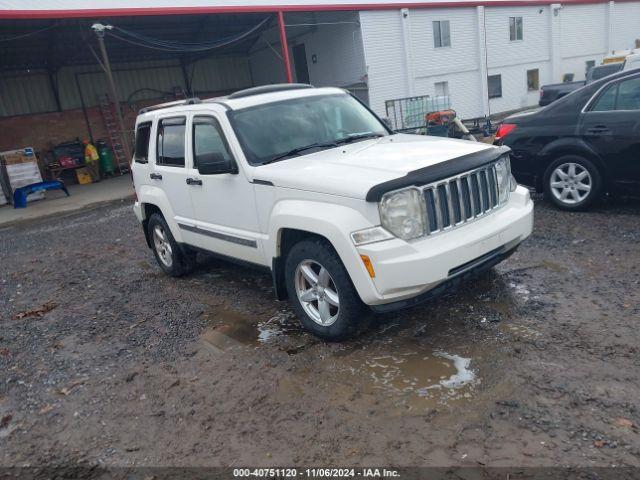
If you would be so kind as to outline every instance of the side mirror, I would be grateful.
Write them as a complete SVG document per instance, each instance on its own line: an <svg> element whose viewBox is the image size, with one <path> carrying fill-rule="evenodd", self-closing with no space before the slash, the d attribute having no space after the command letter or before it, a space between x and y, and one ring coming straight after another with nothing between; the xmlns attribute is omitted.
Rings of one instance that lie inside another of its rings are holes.
<svg viewBox="0 0 640 480"><path fill-rule="evenodd" d="M212 175L229 173L234 174L238 173L237 167L233 161L225 159L220 153L212 153L208 154L199 155L196 160L198 172L203 175Z"/></svg>

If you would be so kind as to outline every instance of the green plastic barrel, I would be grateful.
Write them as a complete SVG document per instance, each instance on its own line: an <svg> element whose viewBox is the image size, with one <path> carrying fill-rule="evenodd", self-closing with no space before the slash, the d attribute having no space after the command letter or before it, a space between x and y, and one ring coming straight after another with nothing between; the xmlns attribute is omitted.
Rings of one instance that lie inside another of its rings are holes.
<svg viewBox="0 0 640 480"><path fill-rule="evenodd" d="M106 144L102 142L98 142L99 163L101 171L105 174L113 174L115 170L112 153L110 148Z"/></svg>

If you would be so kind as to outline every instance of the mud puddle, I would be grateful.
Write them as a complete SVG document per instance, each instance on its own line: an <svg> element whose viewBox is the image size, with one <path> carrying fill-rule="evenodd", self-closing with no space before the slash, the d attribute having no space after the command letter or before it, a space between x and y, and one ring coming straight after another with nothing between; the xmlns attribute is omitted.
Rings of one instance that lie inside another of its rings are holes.
<svg viewBox="0 0 640 480"><path fill-rule="evenodd" d="M285 311L276 312L268 316L263 320L251 315L244 314L228 308L224 308L202 315L209 320L210 326L202 332L200 339L203 344L216 352L223 352L233 347L244 346L256 346L272 342L278 337L284 336L288 333L293 333L294 328L289 321L290 314Z"/></svg>
<svg viewBox="0 0 640 480"><path fill-rule="evenodd" d="M367 348L345 355L339 355L331 359L327 367L336 383L359 396L374 398L383 398L402 411L420 413L455 402L471 398L475 390L480 384L476 365L472 358L432 349L426 346L420 346L404 352L382 352ZM340 388L334 390L340 397Z"/></svg>

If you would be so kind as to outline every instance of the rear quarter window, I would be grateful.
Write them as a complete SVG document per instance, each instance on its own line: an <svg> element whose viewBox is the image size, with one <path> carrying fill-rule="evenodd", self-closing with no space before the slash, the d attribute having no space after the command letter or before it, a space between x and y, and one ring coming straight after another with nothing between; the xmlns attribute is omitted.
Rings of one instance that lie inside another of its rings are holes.
<svg viewBox="0 0 640 480"><path fill-rule="evenodd" d="M138 163L148 163L148 157L150 136L152 123L150 122L145 122L139 124L136 129L135 140L134 161Z"/></svg>

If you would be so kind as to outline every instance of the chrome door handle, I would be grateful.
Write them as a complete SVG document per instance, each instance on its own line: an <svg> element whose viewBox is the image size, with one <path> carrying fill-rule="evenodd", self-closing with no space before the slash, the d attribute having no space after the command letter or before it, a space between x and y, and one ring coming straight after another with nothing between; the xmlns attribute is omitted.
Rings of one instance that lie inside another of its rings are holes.
<svg viewBox="0 0 640 480"><path fill-rule="evenodd" d="M189 185L200 185L200 187L203 183L202 180L198 179L191 178L187 178L185 182Z"/></svg>

